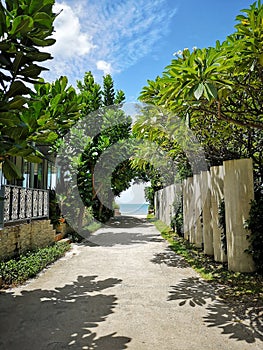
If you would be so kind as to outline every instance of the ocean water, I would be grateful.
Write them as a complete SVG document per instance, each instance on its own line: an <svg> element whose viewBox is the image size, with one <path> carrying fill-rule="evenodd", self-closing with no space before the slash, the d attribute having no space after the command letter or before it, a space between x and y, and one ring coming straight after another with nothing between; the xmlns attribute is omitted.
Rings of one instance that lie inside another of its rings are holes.
<svg viewBox="0 0 263 350"><path fill-rule="evenodd" d="M120 206L120 211L122 215L147 215L148 213L148 204L119 204Z"/></svg>

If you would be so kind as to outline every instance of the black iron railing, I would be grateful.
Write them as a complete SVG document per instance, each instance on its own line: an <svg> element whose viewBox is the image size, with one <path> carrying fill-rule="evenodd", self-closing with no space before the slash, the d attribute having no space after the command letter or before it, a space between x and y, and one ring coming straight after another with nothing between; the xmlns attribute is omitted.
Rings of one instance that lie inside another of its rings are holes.
<svg viewBox="0 0 263 350"><path fill-rule="evenodd" d="M3 185L0 189L0 227L3 227L7 224L16 223L20 221L25 221L33 219L44 218L49 216L48 190L33 189L15 186L7 185Z"/></svg>

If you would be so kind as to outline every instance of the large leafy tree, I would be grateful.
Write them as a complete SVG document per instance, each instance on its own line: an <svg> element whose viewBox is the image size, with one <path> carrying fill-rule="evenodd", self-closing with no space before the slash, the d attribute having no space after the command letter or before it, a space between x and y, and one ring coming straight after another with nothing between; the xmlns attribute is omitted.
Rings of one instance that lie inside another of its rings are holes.
<svg viewBox="0 0 263 350"><path fill-rule="evenodd" d="M73 87L69 85L67 77L61 76L52 83L48 83L43 81L35 85L35 92L31 94L31 99L28 104L28 109L23 112L22 117L23 121L29 125L30 127L31 134L29 139L35 142L52 146L56 140L63 137L68 131L80 118L83 105L81 102L81 98Z"/></svg>
<svg viewBox="0 0 263 350"><path fill-rule="evenodd" d="M191 52L187 49L176 54L170 65L166 67L162 76L153 81L148 81L148 86L144 87L140 97L142 101L162 107L181 119L195 134L204 149L209 164L214 165L218 164L223 160L248 156L253 158L257 172L262 178L263 174L262 161L263 149L262 145L263 115L262 105L263 59L263 29L262 25L263 17L263 7L259 0L237 16L236 32L229 36L223 43L217 42L214 47L195 49ZM152 125L150 134L156 133L156 138L164 124L170 138L175 119L168 116L162 122L162 127L150 118L144 124Z"/></svg>
<svg viewBox="0 0 263 350"><path fill-rule="evenodd" d="M94 217L100 221L105 221L113 214L112 205L114 197L130 186L130 181L138 175L138 171L131 169L129 159L132 146L131 137L131 118L120 109L125 99L123 90L115 91L113 78L109 75L104 76L102 86L96 82L92 73L87 71L82 82L78 80L79 97L82 104L81 109L82 116L79 122L71 129L69 137L58 141L56 146L59 154L59 164L61 168L61 182L58 188L58 192L67 196L67 201L63 214L68 218L74 221L78 220L78 230L82 229L85 209L79 202L79 195L86 208L92 208ZM77 172L77 183L70 181ZM76 202L80 205L71 204Z"/></svg>
<svg viewBox="0 0 263 350"><path fill-rule="evenodd" d="M162 77L157 77L155 81L148 82L148 86L144 88L141 94L141 100L161 105L185 117L193 111L200 111L214 116L218 119L243 127L251 127L263 130L262 100L263 58L263 31L262 27L263 7L259 1L243 12L244 14L237 16L236 32L228 37L223 43L217 42L215 47L195 49L191 52L187 49L182 52L176 53L176 58L166 67Z"/></svg>
<svg viewBox="0 0 263 350"><path fill-rule="evenodd" d="M43 48L54 44L55 40L51 38L54 29L53 24L56 15L53 11L54 0L7 0L4 2L0 0L0 145L0 161L3 162L3 171L8 179L19 176L19 171L9 159L13 156L21 156L31 161L37 159L31 156L36 156L40 155L34 144L30 138L33 132L31 123L25 116L30 104L32 100L30 96L32 92L30 85L37 83L40 75L46 68L40 65L43 61L51 59L51 54L44 52Z"/></svg>
<svg viewBox="0 0 263 350"><path fill-rule="evenodd" d="M89 128L92 133L89 144L87 144L81 158L79 166L78 187L84 203L87 207L92 206L94 217L101 221L106 221L112 214L112 203L114 199L112 196L111 185L109 182L111 177L106 176L106 178L101 177L99 183L95 176L95 165L98 169L101 156L113 145L117 143L121 140L129 138L131 129L131 119L119 108L125 98L123 91L115 91L113 79L110 75L106 75L103 79L103 87L98 89L99 85L94 80L91 73L89 71L85 76L83 84L79 83L83 97L84 103L88 95L96 103L92 107L93 112L98 107L95 113L88 118ZM107 162L101 165L101 173L107 173L106 168L115 160L111 158L116 156L116 148L114 152L109 152L107 156ZM117 152L121 152L121 147ZM84 83L88 80L88 84Z"/></svg>

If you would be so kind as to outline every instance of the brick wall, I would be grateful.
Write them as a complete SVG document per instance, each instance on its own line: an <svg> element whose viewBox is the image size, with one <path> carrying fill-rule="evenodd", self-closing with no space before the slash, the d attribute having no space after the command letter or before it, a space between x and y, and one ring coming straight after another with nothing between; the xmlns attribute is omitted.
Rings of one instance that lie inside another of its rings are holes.
<svg viewBox="0 0 263 350"><path fill-rule="evenodd" d="M27 224L27 223L14 226L5 227L4 229L0 230L0 259L12 258L16 256L29 250L40 248L53 244L55 240L55 231L49 220L37 220Z"/></svg>

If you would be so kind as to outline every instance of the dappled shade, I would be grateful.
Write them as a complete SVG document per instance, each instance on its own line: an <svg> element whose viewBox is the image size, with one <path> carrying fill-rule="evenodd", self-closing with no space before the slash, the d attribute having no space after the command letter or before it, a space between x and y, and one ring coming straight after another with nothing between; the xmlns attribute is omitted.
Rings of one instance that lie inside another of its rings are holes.
<svg viewBox="0 0 263 350"><path fill-rule="evenodd" d="M90 235L87 239L82 242L82 244L91 246L92 247L100 246L109 247L131 245L141 244L145 244L149 242L156 242L156 243L164 241L160 234L154 230L149 230L145 231L146 228L150 228L152 226L146 219L142 219L135 217L125 216L121 217L113 218L105 225L99 230Z"/></svg>
<svg viewBox="0 0 263 350"><path fill-rule="evenodd" d="M182 306L189 302L189 305L193 307L198 306L202 306L206 305L208 301L215 300L215 291L213 287L204 281L198 278L190 277L191 278L186 278L181 281L178 285L171 287L174 288L170 292L169 300L178 300L180 301L179 305Z"/></svg>
<svg viewBox="0 0 263 350"><path fill-rule="evenodd" d="M185 268L189 268L189 265L184 258L179 255L175 254L170 248L167 248L164 252L158 253L157 252L151 260L151 262L152 262L156 264L165 264L170 267Z"/></svg>
<svg viewBox="0 0 263 350"><path fill-rule="evenodd" d="M208 315L204 317L204 319L208 327L217 327L222 330L222 334L227 334L230 338L235 339L240 341L242 340L248 343L254 343L258 339L263 341L263 307L256 307L251 310L245 310L245 313L241 317L230 311L230 310L227 304L221 301L216 301L214 305L209 305L208 309Z"/></svg>
<svg viewBox="0 0 263 350"><path fill-rule="evenodd" d="M126 344L132 339L125 337L117 336L115 332L99 338L94 330L98 325L98 323L106 320L108 315L112 314L117 303L117 299L115 295L107 295L99 293L106 289L121 283L121 279L111 278L97 281L95 276L79 276L77 280L71 284L54 290L44 290L22 291L20 295L15 295L11 293L0 293L0 316L1 320L0 335L0 349L17 349L21 350L36 349L83 349L118 350L127 349Z"/></svg>
<svg viewBox="0 0 263 350"><path fill-rule="evenodd" d="M183 307L188 305L192 307L203 307L207 312L203 319L207 327L216 327L222 330L222 334L229 335L229 338L247 342L248 343L253 343L258 339L263 341L263 306L261 302L256 305L252 303L245 305L242 304L242 308L239 307L239 302L232 304L230 302L221 300L218 295L222 286L211 284L199 278L190 277L182 280L176 286L172 286L168 300L171 301L173 300L178 301L178 306Z"/></svg>

